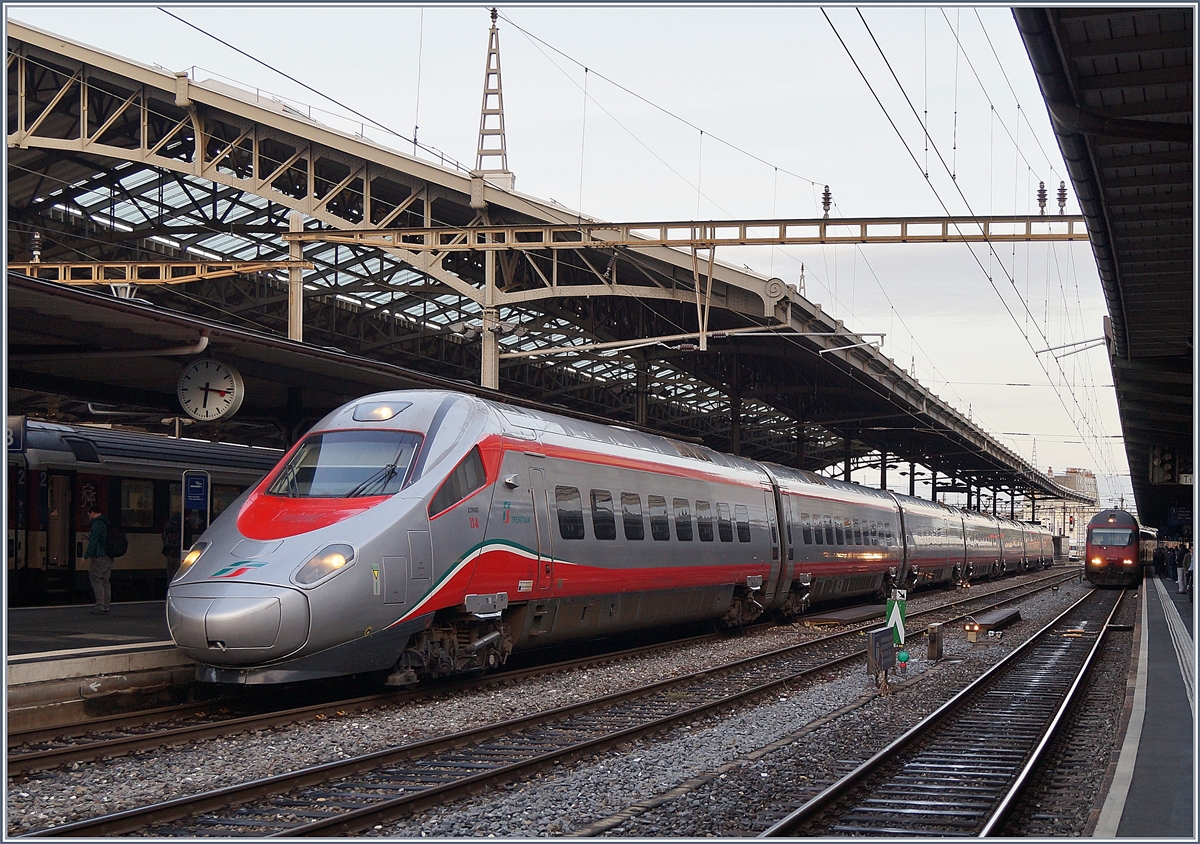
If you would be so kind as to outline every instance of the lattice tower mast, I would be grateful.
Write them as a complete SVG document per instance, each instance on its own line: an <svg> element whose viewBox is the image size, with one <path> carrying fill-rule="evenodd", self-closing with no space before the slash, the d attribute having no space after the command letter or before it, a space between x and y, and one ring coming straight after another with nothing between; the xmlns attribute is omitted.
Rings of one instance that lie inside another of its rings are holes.
<svg viewBox="0 0 1200 844"><path fill-rule="evenodd" d="M515 181L514 175L508 168L507 164L499 42L497 24L498 11L494 8L490 10L492 23L489 33L489 38L476 165L476 171L494 185L509 190L513 188Z"/></svg>

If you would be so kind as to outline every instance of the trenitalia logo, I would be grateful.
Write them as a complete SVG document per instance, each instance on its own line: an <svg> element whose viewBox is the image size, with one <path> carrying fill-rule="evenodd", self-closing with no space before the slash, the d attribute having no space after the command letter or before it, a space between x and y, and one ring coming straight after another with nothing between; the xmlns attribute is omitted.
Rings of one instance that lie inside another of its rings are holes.
<svg viewBox="0 0 1200 844"><path fill-rule="evenodd" d="M514 524L520 523L527 524L531 523L531 517L519 515L511 512L511 502L505 501L503 504L503 524L515 523Z"/></svg>
<svg viewBox="0 0 1200 844"><path fill-rule="evenodd" d="M213 574L212 577L232 578L238 577L251 570L264 567L268 564L264 562L255 562L243 561L224 567Z"/></svg>

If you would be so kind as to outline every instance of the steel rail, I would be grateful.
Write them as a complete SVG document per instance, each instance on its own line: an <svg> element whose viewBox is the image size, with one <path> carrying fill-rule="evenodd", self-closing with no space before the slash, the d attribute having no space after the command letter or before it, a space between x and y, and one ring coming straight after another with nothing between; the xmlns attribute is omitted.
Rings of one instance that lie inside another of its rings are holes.
<svg viewBox="0 0 1200 844"><path fill-rule="evenodd" d="M441 750L449 750L585 712L591 712L774 660L778 660L850 637L857 637L862 625L826 636L640 687L514 719L343 760L200 794L29 833L31 837L123 834L212 810L246 803L265 796L274 796L299 788L332 781ZM570 756L660 729L675 720L693 718L699 713L729 705L748 697L764 694L796 679L862 656L866 649L856 647L849 653L773 680L677 713L614 733L571 745L543 757L541 762L531 759L492 772L461 778L435 791L427 788L407 796L338 815L307 826L297 827L276 834L293 835L319 834L334 829L364 828L388 813L405 814L417 807L421 800L447 794L455 787L470 791L486 781L519 775L550 760ZM949 606L984 601L997 594L1020 588L1020 583L988 595L979 595L921 611L910 618L941 612ZM1043 578L1029 594L1051 588L1056 577ZM1011 596L994 603L998 606L1022 598Z"/></svg>
<svg viewBox="0 0 1200 844"><path fill-rule="evenodd" d="M794 837L823 811L827 810L917 741L927 737L942 725L943 720L967 706L993 682L1017 665L1071 614L1098 595L1098 591L1094 590L1083 596L999 662L907 731L846 775L763 832L757 837ZM1118 598L1109 614L1098 640L1102 638L1120 602ZM1071 689L1078 687L1077 678Z"/></svg>
<svg viewBox="0 0 1200 844"><path fill-rule="evenodd" d="M352 711L366 711L382 705L414 702L447 692L511 683L538 676L624 659L659 650L665 646L681 647L710 640L718 636L712 633L616 651L465 679L452 680L432 687L406 691L400 690L329 702L166 729L149 734L140 734L7 755L8 776L13 777L74 762L84 762L158 748L162 746L227 736L336 714L340 717ZM77 722L75 730L90 724L90 732L101 732L107 729L136 726L180 714L180 708L163 708L144 713L132 713L92 722ZM36 730L37 735L53 732L51 728ZM148 716L152 721L139 721L139 716Z"/></svg>

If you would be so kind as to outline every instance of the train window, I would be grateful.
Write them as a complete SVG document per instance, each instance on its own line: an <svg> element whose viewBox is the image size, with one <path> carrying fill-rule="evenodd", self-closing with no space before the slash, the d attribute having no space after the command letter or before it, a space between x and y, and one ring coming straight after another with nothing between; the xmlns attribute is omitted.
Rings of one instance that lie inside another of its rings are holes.
<svg viewBox="0 0 1200 844"><path fill-rule="evenodd" d="M679 541L692 541L693 535L692 523L690 509L690 502L686 499L678 498L674 498L673 502L676 530L676 536Z"/></svg>
<svg viewBox="0 0 1200 844"><path fill-rule="evenodd" d="M874 519L870 523L870 537L872 546L879 546L878 528L878 524Z"/></svg>
<svg viewBox="0 0 1200 844"><path fill-rule="evenodd" d="M645 535L645 527L640 496L632 493L621 493L621 501L625 539L630 540L643 540Z"/></svg>
<svg viewBox="0 0 1200 844"><path fill-rule="evenodd" d="M738 540L740 542L747 543L751 541L751 533L750 529L748 507L745 505L734 505L734 520L736 524Z"/></svg>
<svg viewBox="0 0 1200 844"><path fill-rule="evenodd" d="M845 539L842 519L834 519L834 533L837 545L845 545Z"/></svg>
<svg viewBox="0 0 1200 844"><path fill-rule="evenodd" d="M648 507L650 515L651 536L654 541L665 541L670 539L669 519L666 501L665 497L657 495L648 495Z"/></svg>
<svg viewBox="0 0 1200 844"><path fill-rule="evenodd" d="M859 546L863 545L863 538L860 519L853 519L853 526L854 544Z"/></svg>
<svg viewBox="0 0 1200 844"><path fill-rule="evenodd" d="M697 532L700 541L707 542L712 542L714 539L714 535L711 504L707 501L696 500L696 510Z"/></svg>
<svg viewBox="0 0 1200 844"><path fill-rule="evenodd" d="M808 513L801 513L801 530L803 543L807 545L813 544L813 534L810 522L810 518Z"/></svg>
<svg viewBox="0 0 1200 844"><path fill-rule="evenodd" d="M476 446L449 475L431 501L428 510L430 516L432 517L448 509L484 485L487 480L479 450ZM277 479L276 486L281 482ZM358 486L364 486L361 482Z"/></svg>
<svg viewBox="0 0 1200 844"><path fill-rule="evenodd" d="M559 485L555 489L555 494L560 534L563 539L574 540L585 538L584 524L580 492L577 488Z"/></svg>
<svg viewBox="0 0 1200 844"><path fill-rule="evenodd" d="M593 531L595 538L599 540L616 540L616 528L614 506L611 493L606 490L591 490L590 494L592 511Z"/></svg>
<svg viewBox="0 0 1200 844"><path fill-rule="evenodd" d="M886 545L890 547L895 544L894 539L894 535L891 524L890 522L885 523L886 531Z"/></svg>
<svg viewBox="0 0 1200 844"><path fill-rule="evenodd" d="M121 524L124 529L154 527L154 482L150 480L122 479L121 484Z"/></svg>
<svg viewBox="0 0 1200 844"><path fill-rule="evenodd" d="M721 542L733 542L733 532L731 515L729 505L725 503L717 503L718 517L718 534Z"/></svg>
<svg viewBox="0 0 1200 844"><path fill-rule="evenodd" d="M829 515L823 515L823 524L826 544L831 545L835 545L835 535L832 522L832 517Z"/></svg>
<svg viewBox="0 0 1200 844"><path fill-rule="evenodd" d="M356 429L315 434L305 439L278 473L267 491L271 495L304 498L335 498L390 495L398 491L404 484L421 441L419 435L397 431ZM477 473L472 469L467 480L478 485L451 491L447 494L463 493L448 502L447 507L484 483L482 463L476 451ZM473 458L467 457L452 474L457 473Z"/></svg>
<svg viewBox="0 0 1200 844"><path fill-rule="evenodd" d="M1092 528L1090 540L1092 544L1104 546L1125 546L1130 544L1132 539L1132 531L1127 528Z"/></svg>

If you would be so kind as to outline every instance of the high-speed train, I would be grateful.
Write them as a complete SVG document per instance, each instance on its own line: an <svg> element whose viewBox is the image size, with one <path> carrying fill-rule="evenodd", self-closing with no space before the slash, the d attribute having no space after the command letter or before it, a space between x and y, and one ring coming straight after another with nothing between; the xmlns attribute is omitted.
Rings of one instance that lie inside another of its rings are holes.
<svg viewBox="0 0 1200 844"><path fill-rule="evenodd" d="M394 685L498 666L517 648L678 623L711 620L737 627L768 613L786 618L802 612L813 602L883 593L891 587L943 585L1051 564L1050 535L1041 528L754 461L630 429L580 421L451 392L403 391L371 395L344 405L322 420L257 484L246 491L195 543L168 591L167 621L178 648L199 663L198 679L226 683L273 683L379 671Z"/></svg>

